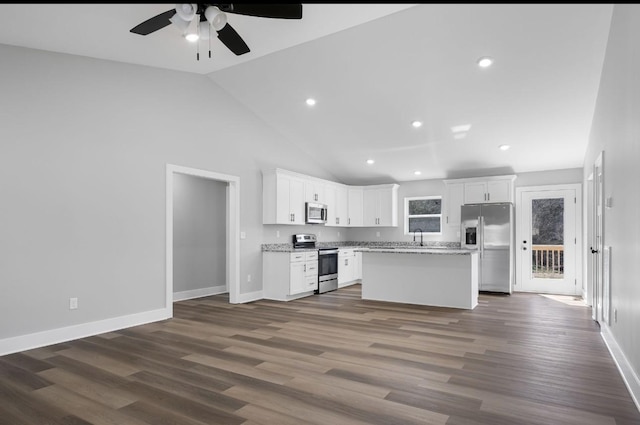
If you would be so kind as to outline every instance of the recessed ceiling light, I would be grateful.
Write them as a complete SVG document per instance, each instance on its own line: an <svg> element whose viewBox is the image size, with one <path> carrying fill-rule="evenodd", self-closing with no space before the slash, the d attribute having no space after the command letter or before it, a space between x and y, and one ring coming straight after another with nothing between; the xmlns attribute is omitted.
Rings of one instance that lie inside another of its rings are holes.
<svg viewBox="0 0 640 425"><path fill-rule="evenodd" d="M414 171L414 175L421 175L421 171Z"/></svg>
<svg viewBox="0 0 640 425"><path fill-rule="evenodd" d="M375 163L375 161L373 159L369 159L365 162L370 165Z"/></svg>
<svg viewBox="0 0 640 425"><path fill-rule="evenodd" d="M454 139L464 139L466 137L467 133L463 132L459 132L461 133L454 133L453 135Z"/></svg>
<svg viewBox="0 0 640 425"><path fill-rule="evenodd" d="M470 124L466 124L464 125L460 125L451 127L451 131L454 133L465 132L469 131L471 126Z"/></svg>
<svg viewBox="0 0 640 425"><path fill-rule="evenodd" d="M504 151L508 150L510 147L509 145L503 144L504 145L500 145L499 148L500 149Z"/></svg>
<svg viewBox="0 0 640 425"><path fill-rule="evenodd" d="M417 120L411 123L414 128L418 128L422 126L423 123L421 121L417 121Z"/></svg>
<svg viewBox="0 0 640 425"><path fill-rule="evenodd" d="M480 67L484 68L488 67L492 65L494 61L493 58L489 57L482 57L478 59L477 63Z"/></svg>
<svg viewBox="0 0 640 425"><path fill-rule="evenodd" d="M310 106L312 106L316 104L316 100L312 98L308 98L307 100L306 98L306 104Z"/></svg>

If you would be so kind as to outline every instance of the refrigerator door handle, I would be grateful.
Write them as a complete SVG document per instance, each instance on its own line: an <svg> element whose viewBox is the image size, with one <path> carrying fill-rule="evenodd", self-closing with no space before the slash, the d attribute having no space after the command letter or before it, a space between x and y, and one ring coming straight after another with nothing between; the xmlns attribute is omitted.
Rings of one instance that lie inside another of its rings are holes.
<svg viewBox="0 0 640 425"><path fill-rule="evenodd" d="M477 243L479 248L480 258L482 259L484 256L484 217L479 215L478 220L478 238Z"/></svg>

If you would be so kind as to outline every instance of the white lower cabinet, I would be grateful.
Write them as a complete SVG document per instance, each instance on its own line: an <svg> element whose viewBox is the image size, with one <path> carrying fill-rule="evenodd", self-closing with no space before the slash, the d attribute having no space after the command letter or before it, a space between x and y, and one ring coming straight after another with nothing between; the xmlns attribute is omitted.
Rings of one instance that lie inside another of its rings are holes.
<svg viewBox="0 0 640 425"><path fill-rule="evenodd" d="M342 287L350 285L362 279L361 253L357 253L352 249L339 249L338 258L338 287Z"/></svg>
<svg viewBox="0 0 640 425"><path fill-rule="evenodd" d="M293 253L279 252L263 252L263 286L264 298L269 299L284 301L295 299L303 296L312 295L317 288L318 276L318 256L317 251L306 251Z"/></svg>

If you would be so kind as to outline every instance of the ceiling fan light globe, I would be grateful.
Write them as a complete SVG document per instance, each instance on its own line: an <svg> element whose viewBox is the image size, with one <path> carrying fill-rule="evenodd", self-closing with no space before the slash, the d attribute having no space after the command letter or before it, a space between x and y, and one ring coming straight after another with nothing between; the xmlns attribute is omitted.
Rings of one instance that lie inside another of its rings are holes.
<svg viewBox="0 0 640 425"><path fill-rule="evenodd" d="M227 23L227 17L225 13L221 11L218 7L213 6L209 6L205 11L205 17L207 21L211 24L216 31L220 31Z"/></svg>
<svg viewBox="0 0 640 425"><path fill-rule="evenodd" d="M189 28L190 22L182 18L177 14L175 14L169 19L175 26L179 28L182 33L185 34L188 28Z"/></svg>
<svg viewBox="0 0 640 425"><path fill-rule="evenodd" d="M188 22L194 19L197 12L198 8L197 4L176 4L176 12L179 17Z"/></svg>

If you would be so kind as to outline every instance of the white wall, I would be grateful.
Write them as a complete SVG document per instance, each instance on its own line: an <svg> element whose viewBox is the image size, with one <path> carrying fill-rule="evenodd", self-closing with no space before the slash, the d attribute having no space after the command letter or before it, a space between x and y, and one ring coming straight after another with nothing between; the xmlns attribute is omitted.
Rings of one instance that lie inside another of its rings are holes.
<svg viewBox="0 0 640 425"><path fill-rule="evenodd" d="M408 242L413 240L413 235L404 235L404 216L405 212L404 197L429 196L443 196L443 207L446 202L445 186L442 180L418 180L420 181L399 182L398 197L398 228L348 228L348 241L403 241ZM555 170L523 173L519 174L515 181L515 187L544 185L551 184L580 183L582 178L582 168L577 169ZM438 235L423 234L423 241L438 241L459 242L458 226L448 226L443 222L442 234ZM480 175L474 175L471 177L483 177ZM381 233L379 238L377 232Z"/></svg>
<svg viewBox="0 0 640 425"><path fill-rule="evenodd" d="M183 292L226 285L226 233L226 195L227 183L178 173L174 173L173 178L174 197L173 224L173 292Z"/></svg>
<svg viewBox="0 0 640 425"><path fill-rule="evenodd" d="M260 245L263 241L261 170L281 167L297 171L298 164L305 164L305 172L330 181L333 177L312 159L263 123L205 76L0 45L0 141L2 148L0 156L0 262L0 352L3 339L156 310L165 306L165 241L166 163L240 177L240 229L248 236L240 242L240 294L261 291L262 269ZM69 297L78 297L79 309L69 311Z"/></svg>
<svg viewBox="0 0 640 425"><path fill-rule="evenodd" d="M604 244L612 247L611 274L611 311L617 310L617 321L609 326L603 323L603 334L610 333L634 372L637 392L640 387L640 336L640 193L638 186L640 179L640 76L640 4L615 4L595 112L584 167L584 184L600 151L604 151L604 196L612 199L612 207L604 210ZM636 393L636 401L640 400L640 392Z"/></svg>

